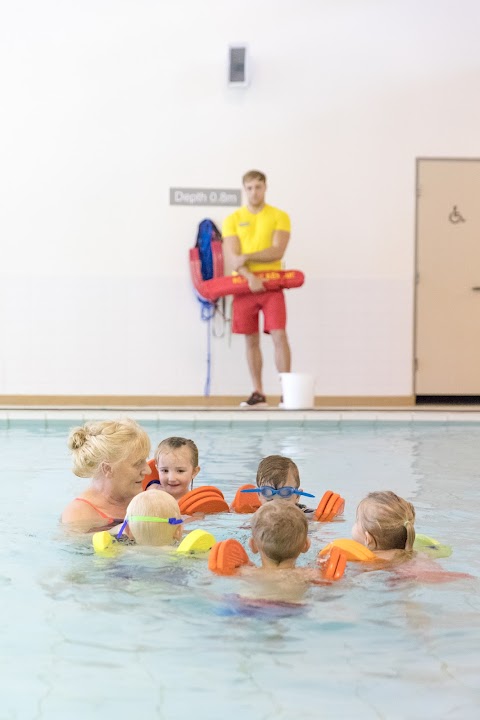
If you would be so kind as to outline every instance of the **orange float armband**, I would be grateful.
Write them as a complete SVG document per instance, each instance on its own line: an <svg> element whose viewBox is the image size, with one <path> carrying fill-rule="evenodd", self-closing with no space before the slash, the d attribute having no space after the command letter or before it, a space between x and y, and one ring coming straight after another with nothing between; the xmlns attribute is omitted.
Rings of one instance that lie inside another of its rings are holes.
<svg viewBox="0 0 480 720"><path fill-rule="evenodd" d="M186 494L179 502L180 512L184 515L192 515L196 513L200 513L211 514L223 512L229 512L229 508L228 504L225 500L222 492L217 488L213 486L200 486Z"/></svg>
<svg viewBox="0 0 480 720"><path fill-rule="evenodd" d="M338 494L329 490L324 493L314 514L314 519L321 522L327 522L332 520L344 511L345 502L343 498Z"/></svg>
<svg viewBox="0 0 480 720"><path fill-rule="evenodd" d="M208 562L208 566L211 571L219 575L233 575L237 569L245 565L249 565L250 563L247 553L239 541L232 539L228 539L217 543L211 549Z"/></svg>
<svg viewBox="0 0 480 720"><path fill-rule="evenodd" d="M142 482L142 489L143 491L147 490L149 486L160 485L159 475L154 458L148 461L151 472L145 476Z"/></svg>
<svg viewBox="0 0 480 720"><path fill-rule="evenodd" d="M335 547L344 554L347 560L361 562L369 562L377 560L377 558L372 551L360 543L351 539L345 538L341 538L333 541L326 546L319 552L319 556L322 557L332 552Z"/></svg>
<svg viewBox="0 0 480 720"><path fill-rule="evenodd" d="M256 488L256 486L251 484L244 484L237 491L234 499L230 507L231 511L241 514L253 513L260 508L261 504L258 494L252 493L242 493L243 490Z"/></svg>
<svg viewBox="0 0 480 720"><path fill-rule="evenodd" d="M342 577L346 569L347 557L345 553L338 546L333 546L331 550L330 555L323 569L323 578L326 580L336 581Z"/></svg>

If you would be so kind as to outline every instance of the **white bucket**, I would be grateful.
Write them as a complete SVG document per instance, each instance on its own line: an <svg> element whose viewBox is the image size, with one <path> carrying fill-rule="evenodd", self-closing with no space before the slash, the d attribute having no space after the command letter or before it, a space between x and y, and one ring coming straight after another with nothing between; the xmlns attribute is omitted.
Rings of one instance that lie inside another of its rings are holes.
<svg viewBox="0 0 480 720"><path fill-rule="evenodd" d="M283 407L286 409L306 409L314 407L314 390L315 380L313 376L305 373L280 373L283 399Z"/></svg>

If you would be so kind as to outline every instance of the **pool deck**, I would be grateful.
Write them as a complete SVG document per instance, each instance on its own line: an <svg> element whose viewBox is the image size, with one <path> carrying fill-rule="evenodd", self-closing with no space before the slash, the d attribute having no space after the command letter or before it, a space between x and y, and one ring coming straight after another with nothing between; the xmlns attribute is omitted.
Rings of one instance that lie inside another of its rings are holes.
<svg viewBox="0 0 480 720"><path fill-rule="evenodd" d="M480 405L438 405L387 407L346 407L326 407L298 410L279 408L275 406L258 408L244 408L220 406L153 406L149 407L108 405L88 406L17 406L0 405L0 421L23 420L70 420L85 421L91 419L102 419L127 415L139 420L164 421L180 422L184 421L203 422L261 422L265 423L298 422L348 422L352 421L383 422L480 422Z"/></svg>

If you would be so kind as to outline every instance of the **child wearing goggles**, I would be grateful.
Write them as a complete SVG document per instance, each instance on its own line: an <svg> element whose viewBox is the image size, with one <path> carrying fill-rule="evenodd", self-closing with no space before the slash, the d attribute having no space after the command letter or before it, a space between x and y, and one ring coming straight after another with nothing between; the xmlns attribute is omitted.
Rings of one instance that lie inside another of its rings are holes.
<svg viewBox="0 0 480 720"><path fill-rule="evenodd" d="M144 491L133 498L127 508L126 517L116 538L120 539L123 534L141 545L158 546L172 545L176 541L181 539L183 522L178 504L174 497L166 492L158 492Z"/></svg>
<svg viewBox="0 0 480 720"><path fill-rule="evenodd" d="M257 489L242 490L242 492L250 493L257 493L262 504L270 501L279 499L283 502L294 504L299 509L306 513L314 512L315 511L298 502L300 496L311 497L315 495L304 492L300 489L300 478L297 465L290 458L278 455L272 455L263 458L259 464L257 471L256 481Z"/></svg>

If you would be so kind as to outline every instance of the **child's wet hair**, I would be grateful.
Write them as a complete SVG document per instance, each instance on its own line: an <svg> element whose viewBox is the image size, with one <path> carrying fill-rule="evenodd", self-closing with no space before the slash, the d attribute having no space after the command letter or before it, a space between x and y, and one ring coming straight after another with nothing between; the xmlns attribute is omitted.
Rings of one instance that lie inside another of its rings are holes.
<svg viewBox="0 0 480 720"><path fill-rule="evenodd" d="M284 486L291 485L298 489L300 485L300 478L297 466L290 458L278 455L271 455L262 459L259 464L256 477L256 483L258 487L266 486L270 486L276 489Z"/></svg>
<svg viewBox="0 0 480 720"><path fill-rule="evenodd" d="M268 558L279 564L283 561L289 559L296 559L304 549L307 539L308 523L303 512L294 505L279 503L266 503L254 513L252 520L252 537L259 549Z"/></svg>
<svg viewBox="0 0 480 720"><path fill-rule="evenodd" d="M413 505L391 491L370 492L360 503L357 509L357 518L363 529L371 535L376 544L376 550L401 550L412 551L415 538L415 510Z"/></svg>
<svg viewBox="0 0 480 720"><path fill-rule="evenodd" d="M180 449L187 446L190 451L192 465L194 468L198 467L199 457L198 449L193 440L181 437L172 436L161 441L158 446L155 452L155 463L158 464L158 459L161 453Z"/></svg>

